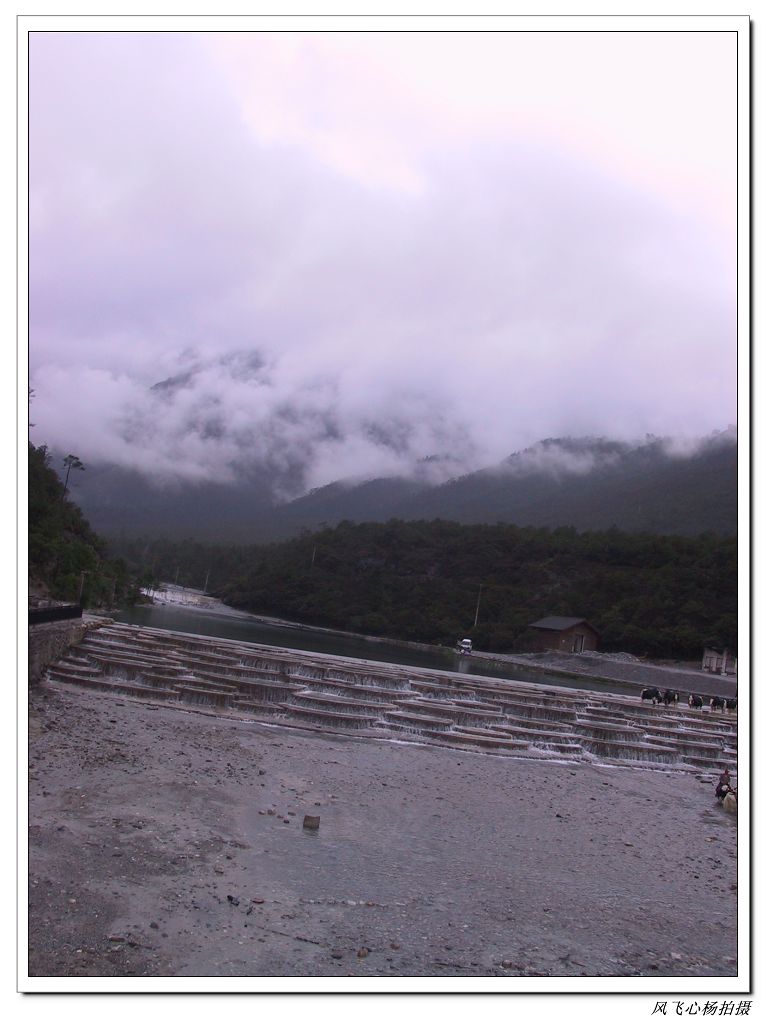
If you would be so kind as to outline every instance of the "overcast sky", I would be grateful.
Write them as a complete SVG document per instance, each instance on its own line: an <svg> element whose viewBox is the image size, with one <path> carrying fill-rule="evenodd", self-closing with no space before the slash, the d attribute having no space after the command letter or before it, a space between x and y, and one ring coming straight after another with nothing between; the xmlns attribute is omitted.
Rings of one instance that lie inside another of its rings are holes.
<svg viewBox="0 0 767 1024"><path fill-rule="evenodd" d="M232 480L263 459L277 470L304 465L307 488L343 477L409 472L426 455L450 455L449 469L485 466L542 437L593 434L630 439L647 433L698 436L735 422L736 37L734 33L86 34L32 33L30 51L30 367L35 441L76 453L87 463L112 462L166 478Z"/></svg>

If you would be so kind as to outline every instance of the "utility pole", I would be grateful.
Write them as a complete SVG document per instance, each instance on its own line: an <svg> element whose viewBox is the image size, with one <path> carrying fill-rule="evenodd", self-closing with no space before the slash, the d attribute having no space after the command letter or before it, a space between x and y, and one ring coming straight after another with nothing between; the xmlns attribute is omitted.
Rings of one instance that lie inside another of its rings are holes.
<svg viewBox="0 0 767 1024"><path fill-rule="evenodd" d="M80 576L80 585L78 597L78 604L81 604L85 580L85 576L89 574L87 571L81 571Z"/></svg>
<svg viewBox="0 0 767 1024"><path fill-rule="evenodd" d="M209 569L206 575L203 591L204 594L207 593L207 589L210 572L210 570Z"/></svg>
<svg viewBox="0 0 767 1024"><path fill-rule="evenodd" d="M178 581L179 571L180 567L177 566L174 583L176 585L178 585Z"/></svg>
<svg viewBox="0 0 767 1024"><path fill-rule="evenodd" d="M483 587L483 584L480 584L476 607L474 623L473 624L473 628L475 628L477 624L478 620L478 616L482 591Z"/></svg>
<svg viewBox="0 0 767 1024"><path fill-rule="evenodd" d="M311 560L310 569L313 569L316 553L316 544L313 548L312 556Z"/></svg>

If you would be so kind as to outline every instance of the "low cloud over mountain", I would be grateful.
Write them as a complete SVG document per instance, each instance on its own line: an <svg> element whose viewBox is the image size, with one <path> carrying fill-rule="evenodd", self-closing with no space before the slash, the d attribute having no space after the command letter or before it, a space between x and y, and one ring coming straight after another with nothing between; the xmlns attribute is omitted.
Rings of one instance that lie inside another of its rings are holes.
<svg viewBox="0 0 767 1024"><path fill-rule="evenodd" d="M429 474L434 482L488 465L547 436L697 437L735 419L734 149L729 149L734 50L715 34L627 34L606 41L599 35L338 35L33 33L30 55L30 374L36 394L33 438L98 465L114 465L162 485L178 482L229 485L270 474L272 490L287 498L337 480Z"/></svg>

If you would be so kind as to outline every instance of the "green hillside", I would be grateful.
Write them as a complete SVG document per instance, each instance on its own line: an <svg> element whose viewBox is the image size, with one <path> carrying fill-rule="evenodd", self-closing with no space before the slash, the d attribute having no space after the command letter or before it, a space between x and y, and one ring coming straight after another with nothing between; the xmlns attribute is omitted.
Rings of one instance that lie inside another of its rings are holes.
<svg viewBox="0 0 767 1024"><path fill-rule="evenodd" d="M554 529L459 524L443 521L343 524L285 542L240 548L162 541L123 541L120 550L139 571L152 571L157 579L174 579L199 587L209 571L209 588L231 605L256 613L282 617L303 623L401 639L452 645L461 636L471 636L479 648L498 651L525 650L525 627L545 615L584 616L602 633L604 649L666 657L695 658L706 644L737 649L737 540L708 533L695 538L607 531L579 533L571 528ZM482 591L477 627L473 625L480 584Z"/></svg>
<svg viewBox="0 0 767 1024"><path fill-rule="evenodd" d="M28 541L30 589L54 599L73 601L80 599L90 607L115 603L119 605L135 598L136 589L124 560L106 557L106 542L93 531L78 507L68 497L63 483L53 468L51 457L46 446L28 445L29 537Z"/></svg>

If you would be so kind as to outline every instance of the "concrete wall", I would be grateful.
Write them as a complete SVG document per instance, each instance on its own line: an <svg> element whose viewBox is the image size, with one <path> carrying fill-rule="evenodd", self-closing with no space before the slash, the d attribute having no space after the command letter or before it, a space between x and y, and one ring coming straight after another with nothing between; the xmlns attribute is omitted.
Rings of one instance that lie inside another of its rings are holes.
<svg viewBox="0 0 767 1024"><path fill-rule="evenodd" d="M99 619L79 619L30 626L28 632L28 684L33 687L39 683L48 666L61 658L70 646L80 642L88 631L99 628L107 620Z"/></svg>

